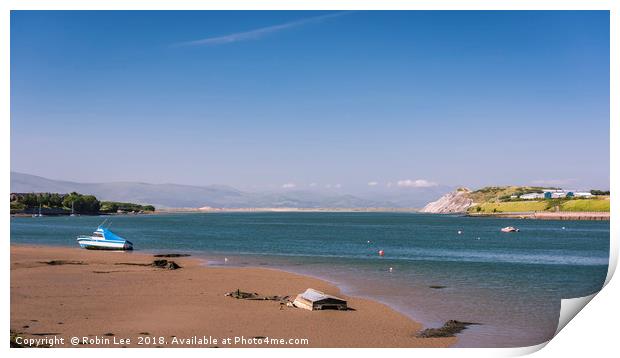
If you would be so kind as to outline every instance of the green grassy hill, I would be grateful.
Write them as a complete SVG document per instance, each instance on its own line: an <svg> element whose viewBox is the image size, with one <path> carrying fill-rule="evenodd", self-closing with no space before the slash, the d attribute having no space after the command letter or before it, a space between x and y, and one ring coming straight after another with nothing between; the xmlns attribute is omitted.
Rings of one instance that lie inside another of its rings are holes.
<svg viewBox="0 0 620 358"><path fill-rule="evenodd" d="M610 210L610 201L609 196L595 199L578 199L570 200L565 202L560 205L560 211L574 211L583 212L594 211L598 212L602 211L609 212Z"/></svg>
<svg viewBox="0 0 620 358"><path fill-rule="evenodd" d="M609 196L600 195L589 199L581 198L565 198L549 199L527 200L520 199L518 196L529 193L542 193L546 189L556 189L551 188L524 186L508 186L504 187L486 187L469 193L469 197L476 203L468 209L468 212L475 213L498 213L521 212L546 211L600 212L610 212L610 203ZM516 198L511 198L511 196L516 196Z"/></svg>
<svg viewBox="0 0 620 358"><path fill-rule="evenodd" d="M504 187L487 187L471 192L470 197L475 203L494 202L499 202L507 200L513 195L518 196L529 193L542 193L546 189L557 189L555 188L550 188L526 186L506 186Z"/></svg>
<svg viewBox="0 0 620 358"><path fill-rule="evenodd" d="M543 211L548 209L547 203L543 201L534 201L530 200L526 201L504 202L483 203L474 208L474 210L469 211L489 213L494 212L518 212L539 211ZM479 210L476 208L478 207L482 208Z"/></svg>

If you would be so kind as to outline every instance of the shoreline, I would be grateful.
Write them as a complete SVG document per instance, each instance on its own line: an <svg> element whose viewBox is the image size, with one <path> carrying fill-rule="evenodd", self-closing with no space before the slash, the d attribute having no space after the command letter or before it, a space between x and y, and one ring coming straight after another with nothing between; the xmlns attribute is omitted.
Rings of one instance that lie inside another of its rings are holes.
<svg viewBox="0 0 620 358"><path fill-rule="evenodd" d="M505 212L503 213L466 213L465 216L470 217L485 217L508 218L539 220L570 220L581 221L585 220L604 221L610 221L610 212Z"/></svg>
<svg viewBox="0 0 620 358"><path fill-rule="evenodd" d="M268 346L307 347L446 347L455 345L457 338L415 338L416 333L423 329L422 325L382 303L364 298L346 296L332 283L313 277L271 268L209 267L195 257L170 258L183 267L174 271L136 265L153 262L153 256L146 253L93 251L64 247L21 245L11 244L11 331L19 333L22 337L42 338L41 334L62 336L134 338L125 346L140 347L138 339L164 337L164 347L186 347L229 346L211 342L207 345L194 341L179 345L170 345L171 337L240 337L307 338L309 343L300 345L278 344ZM253 301L232 299L223 295L236 289L268 295L294 296L309 287L348 299L351 311L310 311L286 306L274 301ZM48 265L50 260L63 260L74 264ZM259 347L263 345L232 344L237 347ZM104 343L98 346L119 346Z"/></svg>
<svg viewBox="0 0 620 358"><path fill-rule="evenodd" d="M101 213L91 214L78 214L74 216L79 217L83 216L87 217L108 216L132 216L153 215L157 213L155 212L129 213L105 213ZM49 213L41 215L44 217L71 217L71 213L58 213L50 214ZM10 216L13 217L33 217L31 213L11 213Z"/></svg>
<svg viewBox="0 0 620 358"><path fill-rule="evenodd" d="M284 207L280 208L276 207L239 208L220 208L205 207L201 208L165 208L156 210L155 214L178 213L234 213L238 212L241 213L248 212L252 213L269 212L322 212L333 213L342 212L346 213L359 212L376 212L399 213L397 212L409 213L418 212L420 208L306 208Z"/></svg>
<svg viewBox="0 0 620 358"><path fill-rule="evenodd" d="M416 208L175 208L173 209L159 209L154 212L142 213L111 213L87 215L79 215L88 217L101 216L143 216L177 214L222 213L415 213L427 215L461 215L467 217L483 217L540 220L563 220L582 221L586 220L603 221L610 221L610 212L507 212L485 213L462 212L444 213L434 213L422 212ZM13 217L31 217L31 214L16 213L9 216ZM51 217L67 217L70 215L44 215Z"/></svg>

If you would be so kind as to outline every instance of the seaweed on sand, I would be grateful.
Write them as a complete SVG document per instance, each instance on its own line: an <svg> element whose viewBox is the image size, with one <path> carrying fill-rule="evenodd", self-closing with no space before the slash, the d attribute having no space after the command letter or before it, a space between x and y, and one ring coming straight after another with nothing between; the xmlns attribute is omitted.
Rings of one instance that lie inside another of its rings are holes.
<svg viewBox="0 0 620 358"><path fill-rule="evenodd" d="M175 262L174 261L170 261L163 259L157 259L159 260L155 260L151 263L129 263L125 262L121 263L115 263L115 265L127 265L138 266L153 267L162 268L170 270L174 270L182 268L182 267Z"/></svg>
<svg viewBox="0 0 620 358"><path fill-rule="evenodd" d="M457 320L449 320L440 328L428 328L422 331L415 336L421 338L428 338L449 337L453 337L457 334L471 325L478 325L479 323L466 322L462 322Z"/></svg>
<svg viewBox="0 0 620 358"><path fill-rule="evenodd" d="M43 263L49 265L85 265L87 264L82 261L81 261L61 260L52 260L48 261L42 261L39 263Z"/></svg>
<svg viewBox="0 0 620 358"><path fill-rule="evenodd" d="M161 258L167 258L184 257L188 257L192 255L188 254L183 254L175 253L172 253L168 254L160 254L154 255L154 257Z"/></svg>
<svg viewBox="0 0 620 358"><path fill-rule="evenodd" d="M271 295L267 296L261 295L257 293L247 292L241 291L239 288L235 291L229 292L224 295L227 296L238 299L253 300L263 300L279 301L281 302L289 300L289 296L285 296Z"/></svg>
<svg viewBox="0 0 620 358"><path fill-rule="evenodd" d="M160 260L154 260L152 264L152 266L156 267L163 268L170 270L175 270L181 268L181 266L176 263L176 262L163 259L158 259Z"/></svg>

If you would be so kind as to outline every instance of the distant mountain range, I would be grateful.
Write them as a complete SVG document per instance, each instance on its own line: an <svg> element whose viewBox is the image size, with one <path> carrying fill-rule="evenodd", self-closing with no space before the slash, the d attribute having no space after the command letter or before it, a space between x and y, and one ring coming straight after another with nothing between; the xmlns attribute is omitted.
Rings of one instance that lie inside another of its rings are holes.
<svg viewBox="0 0 620 358"><path fill-rule="evenodd" d="M64 193L75 192L95 195L99 200L120 201L154 205L158 208L198 208L207 206L215 208L369 208L377 207L392 208L418 208L435 199L453 188L445 187L415 188L398 188L370 191L366 193L354 195L331 191L309 190L286 190L275 192L248 192L224 185L213 185L199 186L175 184L154 184L134 182L82 183L50 179L33 175L15 172L11 172L11 192L21 193L34 192L51 192Z"/></svg>

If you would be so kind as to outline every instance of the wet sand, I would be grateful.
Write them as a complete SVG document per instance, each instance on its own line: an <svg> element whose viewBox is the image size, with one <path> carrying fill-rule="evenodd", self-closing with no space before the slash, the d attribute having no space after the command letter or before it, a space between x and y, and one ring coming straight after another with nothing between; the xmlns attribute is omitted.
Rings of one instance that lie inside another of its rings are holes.
<svg viewBox="0 0 620 358"><path fill-rule="evenodd" d="M130 252L111 252L41 246L11 245L11 332L20 337L39 339L42 344L45 338L63 338L64 342L56 341L56 346L71 347L70 338L77 337L80 347L275 347L447 347L456 343L456 338L415 338L416 334L423 328L420 324L382 304L369 300L342 295L337 287L318 279L271 269L205 267L202 262L191 257L170 258L183 268L175 270L130 264L150 264L155 259L152 255ZM350 311L309 311L288 306L277 301L240 300L225 296L226 292L238 290L268 295L289 296L293 297L309 287L348 299ZM62 259L62 264L51 265L46 262ZM293 339L308 339L305 343Z"/></svg>

